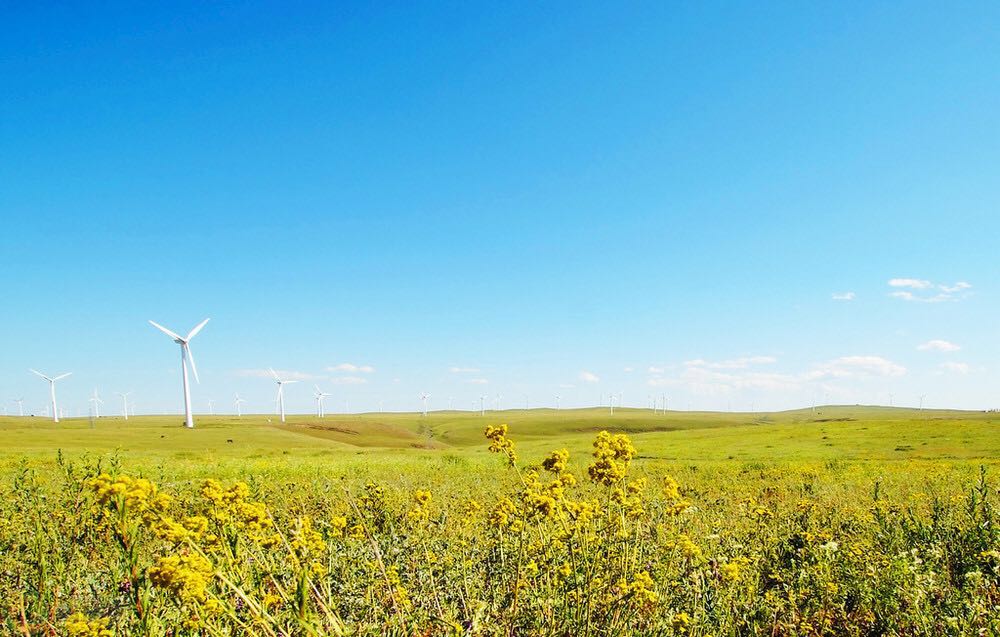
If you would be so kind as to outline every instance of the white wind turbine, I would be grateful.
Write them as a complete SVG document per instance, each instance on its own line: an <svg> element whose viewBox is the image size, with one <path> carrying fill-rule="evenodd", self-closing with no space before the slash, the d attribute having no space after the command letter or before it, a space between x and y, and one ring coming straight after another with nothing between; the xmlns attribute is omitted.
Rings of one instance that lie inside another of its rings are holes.
<svg viewBox="0 0 1000 637"><path fill-rule="evenodd" d="M33 369L30 369L31 372L44 379L49 382L50 386L51 412L54 422L59 422L59 414L57 406L55 387L55 382L66 377L70 376L72 372L62 374L51 378Z"/></svg>
<svg viewBox="0 0 1000 637"><path fill-rule="evenodd" d="M496 412L501 410L501 405L502 395L498 393L497 395L496 393L495 404L495 408Z"/></svg>
<svg viewBox="0 0 1000 637"><path fill-rule="evenodd" d="M23 417L23 398L19 398L17 399L13 399L12 403L13 402L17 403L19 408L19 417Z"/></svg>
<svg viewBox="0 0 1000 637"><path fill-rule="evenodd" d="M485 395L481 395L480 398L480 415L483 416L485 415L485 401L487 397Z"/></svg>
<svg viewBox="0 0 1000 637"><path fill-rule="evenodd" d="M237 417L242 417L241 404L247 400L241 398L237 392L235 395L234 404L236 411Z"/></svg>
<svg viewBox="0 0 1000 637"><path fill-rule="evenodd" d="M556 410L560 410L561 406L561 398L560 394L555 396L556 402Z"/></svg>
<svg viewBox="0 0 1000 637"><path fill-rule="evenodd" d="M116 393L121 397L123 401L123 409L122 413L125 421L129 420L129 414L128 397L131 392L126 392L124 393Z"/></svg>
<svg viewBox="0 0 1000 637"><path fill-rule="evenodd" d="M430 395L423 393L420 397L422 401L422 415L425 416L427 415L427 401Z"/></svg>
<svg viewBox="0 0 1000 637"><path fill-rule="evenodd" d="M188 333L187 337L182 337L151 320L148 322L170 337L181 346L182 374L185 417L185 427L194 428L194 420L191 405L187 365L189 360L196 382L200 383L194 358L189 345L190 341L197 335L210 319L206 318Z"/></svg>
<svg viewBox="0 0 1000 637"><path fill-rule="evenodd" d="M104 405L104 401L99 397L97 389L95 387L92 397L88 398L88 402L92 402L93 412L95 418L100 418L100 405Z"/></svg>
<svg viewBox="0 0 1000 637"><path fill-rule="evenodd" d="M324 400L332 394L322 392L317 385L314 385L315 392L314 395L316 399L317 403L317 417L321 418L325 417Z"/></svg>
<svg viewBox="0 0 1000 637"><path fill-rule="evenodd" d="M277 399L280 417L280 422L285 423L284 385L299 382L296 380L285 380L280 378L273 368L268 369L276 382L278 387L277 394Z"/></svg>
<svg viewBox="0 0 1000 637"><path fill-rule="evenodd" d="M209 413L210 415L214 415L214 407L215 401L214 399L210 399L206 402L208 402L209 409Z"/></svg>

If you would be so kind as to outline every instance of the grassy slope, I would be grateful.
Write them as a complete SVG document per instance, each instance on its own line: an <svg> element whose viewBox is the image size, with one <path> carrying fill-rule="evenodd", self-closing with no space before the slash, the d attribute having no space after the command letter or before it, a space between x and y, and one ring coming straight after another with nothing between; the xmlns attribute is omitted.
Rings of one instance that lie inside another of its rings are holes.
<svg viewBox="0 0 1000 637"><path fill-rule="evenodd" d="M103 418L92 428L87 420L71 419L57 425L39 418L0 418L0 462L10 465L25 457L40 463L52 462L58 448L68 455L117 453L125 462L210 464L235 463L250 466L274 461L305 462L358 455L370 462L373 455L389 460L442 452L471 458L484 453L483 426L506 422L526 459L563 446L577 453L586 452L595 432L605 429L632 433L643 457L677 461L764 461L845 459L878 460L934 459L1000 460L1000 414L865 407L829 407L769 414L701 412L669 412L666 416L639 409L617 410L613 417L604 409L564 410L512 410L481 416L467 412L433 412L425 418L417 414L332 415L320 420L310 416L292 416L287 425L278 425L271 416L229 417L201 417L195 430L182 429L176 416L137 417L126 422L118 418Z"/></svg>

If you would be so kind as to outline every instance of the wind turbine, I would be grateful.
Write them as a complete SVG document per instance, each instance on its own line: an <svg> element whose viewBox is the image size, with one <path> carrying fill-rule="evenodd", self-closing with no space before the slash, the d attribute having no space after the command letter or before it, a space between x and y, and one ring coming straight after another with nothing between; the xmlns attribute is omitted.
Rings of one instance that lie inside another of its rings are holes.
<svg viewBox="0 0 1000 637"><path fill-rule="evenodd" d="M560 410L561 406L561 398L560 394L555 396L556 402L556 410Z"/></svg>
<svg viewBox="0 0 1000 637"><path fill-rule="evenodd" d="M325 416L324 403L325 398L329 397L331 394L322 392L317 385L314 385L315 393L314 395L317 401L317 417L322 418Z"/></svg>
<svg viewBox="0 0 1000 637"><path fill-rule="evenodd" d="M23 398L19 398L17 399L13 399L12 402L14 402L18 404L19 410L19 417L23 417Z"/></svg>
<svg viewBox="0 0 1000 637"><path fill-rule="evenodd" d="M187 366L189 362L196 381L200 384L195 362L189 343L203 328L210 319L206 318L188 333L186 337L182 337L151 320L149 323L170 337L181 346L182 375L184 399L185 427L194 428L194 420L191 405Z"/></svg>
<svg viewBox="0 0 1000 637"><path fill-rule="evenodd" d="M100 418L100 407L104 402L98 395L97 389L95 387L93 394L94 395L87 400L92 403L93 407L94 413L95 418Z"/></svg>
<svg viewBox="0 0 1000 637"><path fill-rule="evenodd" d="M614 395L613 393L609 393L609 399L610 415L614 416Z"/></svg>
<svg viewBox="0 0 1000 637"><path fill-rule="evenodd" d="M241 398L237 392L235 395L234 404L236 411L237 417L242 417L241 408L241 404L247 400Z"/></svg>
<svg viewBox="0 0 1000 637"><path fill-rule="evenodd" d="M495 403L496 411L501 411L501 405L502 395L498 393L497 395L496 393Z"/></svg>
<svg viewBox="0 0 1000 637"><path fill-rule="evenodd" d="M129 418L128 402L127 398L131 392L124 393L116 393L121 397L123 401L123 411L122 411L124 419L127 421Z"/></svg>
<svg viewBox="0 0 1000 637"><path fill-rule="evenodd" d="M278 386L277 395L277 400L279 408L280 420L283 424L285 420L284 392L283 388L285 384L289 384L299 382L295 380L284 380L279 377L273 368L268 368Z"/></svg>
<svg viewBox="0 0 1000 637"><path fill-rule="evenodd" d="M481 395L480 398L480 415L483 416L485 415L485 401L487 397L485 395Z"/></svg>
<svg viewBox="0 0 1000 637"><path fill-rule="evenodd" d="M33 369L28 370L49 382L50 386L51 411L54 422L59 422L59 413L57 407L55 388L55 382L66 377L70 376L72 372L62 374L51 378Z"/></svg>
<svg viewBox="0 0 1000 637"><path fill-rule="evenodd" d="M427 401L429 397L429 395L425 393L422 393L420 397L422 401L423 409L422 415L425 416L427 415Z"/></svg>
<svg viewBox="0 0 1000 637"><path fill-rule="evenodd" d="M922 394L919 398L919 410L922 411L923 409L923 405L926 394Z"/></svg>
<svg viewBox="0 0 1000 637"><path fill-rule="evenodd" d="M210 415L214 415L214 407L215 401L214 399L210 399L206 402L208 402L209 409L209 413Z"/></svg>

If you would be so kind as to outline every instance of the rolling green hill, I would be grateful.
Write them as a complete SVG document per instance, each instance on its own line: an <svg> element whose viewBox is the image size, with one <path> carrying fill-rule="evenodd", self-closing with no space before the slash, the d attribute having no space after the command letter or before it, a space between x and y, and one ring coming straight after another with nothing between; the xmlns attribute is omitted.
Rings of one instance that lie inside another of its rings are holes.
<svg viewBox="0 0 1000 637"><path fill-rule="evenodd" d="M664 415L641 409L618 409L612 417L606 409L554 410L547 409L489 412L484 416L468 412L431 412L425 417L415 413L314 416L294 415L282 426L274 416L201 416L194 430L183 429L177 416L139 416L126 421L112 416L98 420L68 419L58 424L39 418L0 418L0 461L7 465L24 461L43 463L54 461L58 450L69 457L115 455L127 461L148 464L182 462L187 464L240 463L279 459L296 462L356 455L386 459L428 454L473 457L484 453L483 428L488 424L508 423L511 435L525 454L539 454L564 446L577 453L586 452L596 432L605 429L631 433L644 458L679 461L891 460L930 459L983 460L1000 459L1000 414L993 413L854 406L837 406L772 413L670 412Z"/></svg>

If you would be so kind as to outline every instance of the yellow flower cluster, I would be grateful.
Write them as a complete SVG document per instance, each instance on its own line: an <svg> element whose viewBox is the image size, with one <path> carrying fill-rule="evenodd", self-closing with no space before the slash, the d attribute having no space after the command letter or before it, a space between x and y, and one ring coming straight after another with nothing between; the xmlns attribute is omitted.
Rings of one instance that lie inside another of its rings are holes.
<svg viewBox="0 0 1000 637"><path fill-rule="evenodd" d="M66 637L113 637L113 632L107 627L109 622L108 618L102 618L91 620L81 613L77 612L67 618L64 625Z"/></svg>
<svg viewBox="0 0 1000 637"><path fill-rule="evenodd" d="M413 499L413 505L407 514L409 521L415 524L428 520L429 516L429 505L433 495L428 491L419 489L414 492Z"/></svg>
<svg viewBox="0 0 1000 637"><path fill-rule="evenodd" d="M263 503L248 500L249 488L244 482L237 482L227 489L215 480L209 479L204 482L201 491L202 496L207 502L209 506L206 512L207 517L221 526L240 531L239 536L267 546L277 544L281 540L273 531L274 523Z"/></svg>
<svg viewBox="0 0 1000 637"><path fill-rule="evenodd" d="M487 426L484 433L486 438L490 440L489 451L495 453L503 453L507 456L510 466L515 466L517 458L513 441L507 437L508 427L505 423L498 426Z"/></svg>
<svg viewBox="0 0 1000 637"><path fill-rule="evenodd" d="M183 556L167 556L158 558L157 563L149 568L147 573L152 584L157 587L170 591L182 602L194 601L201 602L205 600L207 587L213 576L212 564L202 555L185 555Z"/></svg>
<svg viewBox="0 0 1000 637"><path fill-rule="evenodd" d="M543 461L543 468L548 471L557 474L563 473L566 469L569 458L569 452L565 449L554 451L547 457Z"/></svg>
<svg viewBox="0 0 1000 637"><path fill-rule="evenodd" d="M691 502L681 497L679 485L676 480L670 476L663 477L663 484L662 493L664 497L664 512L668 515L675 516L681 514L691 506Z"/></svg>
<svg viewBox="0 0 1000 637"><path fill-rule="evenodd" d="M149 480L142 478L133 478L127 475L120 475L113 478L108 473L103 473L88 480L87 484L93 492L98 503L102 506L112 508L119 511L125 508L135 513L142 513L148 511L161 512L170 507L171 499L167 494L159 493L155 485Z"/></svg>
<svg viewBox="0 0 1000 637"><path fill-rule="evenodd" d="M617 587L620 593L624 597L630 597L642 605L651 604L655 602L659 599L659 595L654 588L654 582L648 572L644 571L637 572L631 581L623 579L619 580Z"/></svg>
<svg viewBox="0 0 1000 637"><path fill-rule="evenodd" d="M609 486L616 484L623 480L627 472L631 460L637 453L628 436L621 434L613 435L606 431L601 431L593 443L595 463L588 468L588 473L592 481Z"/></svg>

